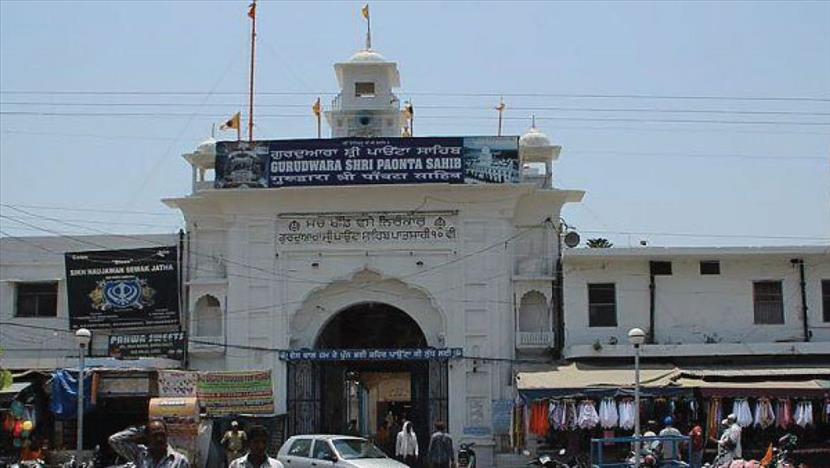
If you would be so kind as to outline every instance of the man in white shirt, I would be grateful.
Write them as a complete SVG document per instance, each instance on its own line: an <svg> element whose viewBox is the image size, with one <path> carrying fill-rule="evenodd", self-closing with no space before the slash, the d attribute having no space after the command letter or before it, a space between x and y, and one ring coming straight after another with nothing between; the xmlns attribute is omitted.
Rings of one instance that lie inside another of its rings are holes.
<svg viewBox="0 0 830 468"><path fill-rule="evenodd" d="M143 428L130 427L109 437L109 442L114 451L131 462L135 468L190 468L189 462L183 454L175 450L169 445L167 437L167 427L162 419L153 419Z"/></svg>
<svg viewBox="0 0 830 468"><path fill-rule="evenodd" d="M738 459L742 459L742 451L741 438L742 428L737 422L737 418L735 414L730 414L727 416L727 420L730 426L729 429L729 436L734 447L733 451L734 457Z"/></svg>
<svg viewBox="0 0 830 468"><path fill-rule="evenodd" d="M230 463L229 468L284 468L283 464L277 460L268 456L266 451L270 437L266 429L260 425L252 425L247 429L248 447L249 451L246 455L236 459Z"/></svg>

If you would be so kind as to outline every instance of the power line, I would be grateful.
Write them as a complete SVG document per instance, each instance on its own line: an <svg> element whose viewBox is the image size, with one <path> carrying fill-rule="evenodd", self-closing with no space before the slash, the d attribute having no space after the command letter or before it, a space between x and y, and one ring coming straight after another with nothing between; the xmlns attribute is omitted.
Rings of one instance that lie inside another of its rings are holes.
<svg viewBox="0 0 830 468"><path fill-rule="evenodd" d="M701 119L658 119L599 117L551 117L537 116L535 120L549 121L607 122L691 124L746 125L830 126L830 122L802 121L763 121L741 120ZM186 118L192 120L195 116L217 119L224 118L219 114L180 113L168 112L55 112L12 111L0 111L0 115L51 117L140 117L163 118ZM499 117L446 115L420 115L419 119L480 120L494 121ZM259 118L298 118L308 120L312 118L308 115L298 114L261 114ZM504 120L528 120L524 117L503 117Z"/></svg>
<svg viewBox="0 0 830 468"><path fill-rule="evenodd" d="M631 108L561 107L539 106L510 106L510 111L545 111L568 112L620 112L643 113L683 113L706 114L772 115L791 115L830 116L830 112L778 111L771 111L767 110L755 111L719 109L685 109L655 108ZM117 103L92 102L6 101L0 103L0 105L62 107L222 107L226 108L239 106L235 103L211 103L203 105L192 103L175 102L135 103L115 102ZM441 105L419 104L417 108L424 109L486 110L491 112L492 106L483 105L479 106L463 105ZM306 104L290 104L282 103L276 104L260 103L258 107L275 108L311 108Z"/></svg>
<svg viewBox="0 0 830 468"><path fill-rule="evenodd" d="M805 102L830 102L830 98L819 96L740 96L718 95L680 95L605 93L555 93L533 92L425 92L401 90L398 94L403 95L424 96L459 97L490 97L494 98L505 97L556 98L613 99L683 100L690 100L713 101L721 100L730 101L782 101ZM243 92L231 91L151 91L129 90L112 91L94 90L54 90L50 91L36 90L0 90L0 94L19 95L191 95L247 95ZM270 95L285 96L289 95L304 96L335 95L339 93L328 91L258 91L257 95Z"/></svg>
<svg viewBox="0 0 830 468"><path fill-rule="evenodd" d="M830 240L830 235L788 236L770 236L754 234L737 234L670 232L661 232L626 230L615 230L609 229L601 230L579 229L579 232L598 234L647 235L674 237L709 238L744 238L778 240ZM0 203L0 207L14 209L34 218L47 220L70 226L74 223L83 221L73 218L71 224L67 219L51 217L18 209L25 208L38 210L69 211L85 212L118 213L118 210L83 208L77 208L62 206L31 205ZM456 202L431 195L427 195L421 203L413 209L403 211L418 211L424 204L430 200L443 203L455 203L466 204L462 202ZM244 219L267 221L274 221L275 216L241 215ZM146 212L140 211L126 212L139 215L178 216L176 213ZM113 233L83 226L74 226L107 235L129 237L129 235ZM484 205L500 201L500 199L493 199L466 203ZM141 223L141 225L151 227L171 227L166 224ZM205 217L223 218L225 215L199 215ZM14 220L15 218L4 214L4 217ZM534 227L538 228L541 224Z"/></svg>

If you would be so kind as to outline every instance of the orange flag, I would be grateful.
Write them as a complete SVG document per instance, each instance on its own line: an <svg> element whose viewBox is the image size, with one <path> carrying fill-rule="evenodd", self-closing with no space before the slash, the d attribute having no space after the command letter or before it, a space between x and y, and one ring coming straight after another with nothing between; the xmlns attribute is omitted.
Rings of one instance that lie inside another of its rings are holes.
<svg viewBox="0 0 830 468"><path fill-rule="evenodd" d="M766 453L764 457L759 462L761 466L766 468L770 467L773 461L774 456L773 451L773 446L771 442Z"/></svg>
<svg viewBox="0 0 830 468"><path fill-rule="evenodd" d="M254 2L249 5L249 9L247 14L251 19L255 19L256 13L256 3Z"/></svg>

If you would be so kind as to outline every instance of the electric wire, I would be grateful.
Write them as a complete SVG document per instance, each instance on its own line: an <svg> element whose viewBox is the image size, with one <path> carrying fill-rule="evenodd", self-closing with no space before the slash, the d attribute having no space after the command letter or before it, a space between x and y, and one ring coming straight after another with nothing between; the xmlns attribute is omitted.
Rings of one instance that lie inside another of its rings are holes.
<svg viewBox="0 0 830 468"><path fill-rule="evenodd" d="M830 97L818 96L740 96L718 95L694 95L603 93L561 93L527 92L431 92L401 90L399 94L404 95L423 96L458 97L488 97L492 98L507 97L554 98L615 99L691 100L776 101L811 102L830 102ZM206 92L202 91L140 90L1 90L0 94L19 95L192 95L210 94L215 95L247 95L247 93L236 91L216 91ZM303 96L334 95L339 93L329 91L257 91L258 95L273 95L284 96L288 95Z"/></svg>

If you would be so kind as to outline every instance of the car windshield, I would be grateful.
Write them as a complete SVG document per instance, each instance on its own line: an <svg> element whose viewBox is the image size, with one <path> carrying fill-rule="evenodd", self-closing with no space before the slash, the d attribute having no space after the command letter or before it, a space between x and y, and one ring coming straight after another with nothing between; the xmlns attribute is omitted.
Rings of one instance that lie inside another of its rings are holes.
<svg viewBox="0 0 830 468"><path fill-rule="evenodd" d="M388 458L381 450L365 439L337 439L332 441L335 448L342 458L347 460L352 459L381 458Z"/></svg>

